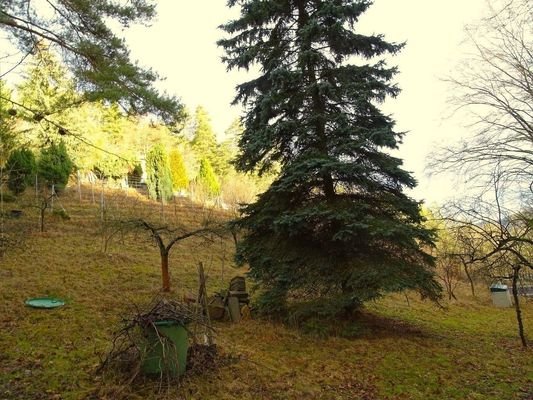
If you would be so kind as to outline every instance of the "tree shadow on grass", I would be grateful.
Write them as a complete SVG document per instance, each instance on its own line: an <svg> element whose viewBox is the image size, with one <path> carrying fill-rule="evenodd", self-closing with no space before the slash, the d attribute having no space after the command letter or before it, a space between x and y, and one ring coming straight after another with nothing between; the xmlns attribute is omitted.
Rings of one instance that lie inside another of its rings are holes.
<svg viewBox="0 0 533 400"><path fill-rule="evenodd" d="M424 338L435 337L434 333L428 331L424 328L402 320L383 316L377 314L366 310L359 310L349 315L341 314L332 316L314 315L300 315L296 318L293 316L287 319L286 324L291 327L297 329L302 333L308 335L322 338L333 337L340 337L350 339L368 339L401 338Z"/></svg>

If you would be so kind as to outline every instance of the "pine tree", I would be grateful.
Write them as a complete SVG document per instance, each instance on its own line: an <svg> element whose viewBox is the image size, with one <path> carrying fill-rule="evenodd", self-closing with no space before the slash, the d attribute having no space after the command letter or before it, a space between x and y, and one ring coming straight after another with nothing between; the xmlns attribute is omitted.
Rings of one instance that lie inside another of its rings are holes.
<svg viewBox="0 0 533 400"><path fill-rule="evenodd" d="M202 158L200 163L200 167L198 175L197 181L207 192L211 197L218 195L220 192L220 185L211 165L208 159Z"/></svg>
<svg viewBox="0 0 533 400"><path fill-rule="evenodd" d="M195 119L193 136L191 144L199 156L212 158L216 147L216 137L211 125L210 117L207 112L202 106L198 106L195 111Z"/></svg>
<svg viewBox="0 0 533 400"><path fill-rule="evenodd" d="M264 288L263 304L274 309L283 308L289 293L313 293L317 296L328 295L343 309L352 310L363 302L387 292L414 289L435 300L442 290L434 278L434 260L421 247L432 245L433 233L423 227L419 204L402 192L417 185L415 179L401 167L403 161L390 155L387 149L397 149L403 135L394 129L394 121L379 110L378 105L388 96L396 96L400 90L390 82L397 70L387 67L384 61L373 62L374 57L397 53L403 45L386 42L381 35L368 36L357 33L357 21L372 3L367 0L299 0L291 1L265 0L229 0L229 6L241 5L241 17L222 26L230 36L218 42L227 52L224 60L229 68L248 68L257 64L262 72L258 78L238 86L235 102L242 102L248 112L244 120L245 130L239 142L240 152L236 165L240 171L267 171L278 162L281 167L280 174L258 200L244 209L244 216L236 223L247 232L238 249L239 261L249 263L251 276Z"/></svg>
<svg viewBox="0 0 533 400"><path fill-rule="evenodd" d="M189 182L185 165L183 158L181 154L178 150L175 149L170 152L169 157L170 167L172 178L173 190L183 190L188 188Z"/></svg>
<svg viewBox="0 0 533 400"><path fill-rule="evenodd" d="M153 199L168 200L172 198L172 180L168 156L164 147L160 144L156 144L151 148L146 157L146 167L147 171L146 183L148 187L149 196Z"/></svg>
<svg viewBox="0 0 533 400"><path fill-rule="evenodd" d="M224 141L218 145L218 157L217 159L219 167L219 176L226 178L228 174L235 171L232 165L232 163L238 152L238 141L243 132L243 128L240 119L235 119L225 131L224 134Z"/></svg>
<svg viewBox="0 0 533 400"><path fill-rule="evenodd" d="M195 123L192 141L191 144L193 149L199 158L207 158L212 164L215 159L217 145L215 133L212 128L209 116L206 110L202 107L198 106L195 112Z"/></svg>
<svg viewBox="0 0 533 400"><path fill-rule="evenodd" d="M130 167L127 159L131 157L126 148L128 143L129 132L126 132L125 125L126 119L120 111L118 104L114 103L110 105L97 104L97 108L101 114L100 127L97 141L100 148L107 149L111 153L105 153L101 151L96 151L92 158L94 159L93 167L104 177L111 177L115 179L119 179L125 176L128 172ZM87 148L83 149L87 152Z"/></svg>
<svg viewBox="0 0 533 400"><path fill-rule="evenodd" d="M39 113L37 116L33 112L27 117L38 122L42 120L42 117L59 113L79 103L79 98L77 98L75 93L74 84L68 77L67 71L50 49L43 45L38 45L39 49L31 59L25 74L25 80L17 87L21 102L27 107Z"/></svg>
<svg viewBox="0 0 533 400"><path fill-rule="evenodd" d="M240 117L231 122L230 126L225 130L224 135L224 143L226 143L228 148L229 148L231 153L235 155L238 151L238 144L239 140L243 133L244 129Z"/></svg>
<svg viewBox="0 0 533 400"><path fill-rule="evenodd" d="M39 52L38 45L46 42L55 47L75 79L77 88L83 92L85 101L105 100L119 103L130 112L142 114L157 114L167 122L174 123L184 118L183 106L176 98L161 95L152 84L160 78L151 70L142 68L132 61L125 41L114 33L117 24L126 27L133 23L148 23L156 14L155 3L150 0L139 0L124 2L109 0L48 0L44 2L36 2L29 0L2 0L0 4L0 29L26 54Z"/></svg>
<svg viewBox="0 0 533 400"><path fill-rule="evenodd" d="M68 127L69 114L73 107L79 104L80 100L75 91L74 84L67 76L67 71L60 63L56 56L45 47L40 44L39 49L35 56L31 58L24 75L25 79L18 85L17 90L20 100L24 107L17 107L20 117L26 121L27 129L27 134L32 142L33 147L41 147L50 142L62 140L69 149L73 138L62 137L64 132L59 132L58 126Z"/></svg>

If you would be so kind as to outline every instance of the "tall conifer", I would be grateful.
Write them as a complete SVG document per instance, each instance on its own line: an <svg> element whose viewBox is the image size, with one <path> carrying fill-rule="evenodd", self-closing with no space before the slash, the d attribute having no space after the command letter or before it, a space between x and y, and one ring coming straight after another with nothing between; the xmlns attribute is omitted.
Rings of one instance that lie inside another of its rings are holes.
<svg viewBox="0 0 533 400"><path fill-rule="evenodd" d="M238 222L246 234L238 249L240 259L249 263L251 276L263 285L265 304L277 309L283 306L289 294L331 295L344 309L351 309L386 292L415 289L434 300L440 296L440 287L434 279L434 261L422 248L432 245L433 234L421 225L420 205L402 191L416 185L415 179L401 167L403 161L390 155L389 149L397 149L403 134L395 130L392 118L382 113L377 106L388 96L396 96L399 90L391 81L397 71L374 57L397 53L403 45L388 42L380 35L364 35L357 32L357 21L372 3L367 0L229 0L228 6L241 6L241 17L221 27L230 35L219 42L226 52L225 61L229 69L260 67L260 77L238 86L235 101L243 104L247 110L237 166L240 171L265 171L278 162L282 171L268 190L244 210L244 216Z"/></svg>
<svg viewBox="0 0 533 400"><path fill-rule="evenodd" d="M185 164L183 158L181 154L178 150L174 149L169 153L169 161L172 179L172 185L174 190L186 190L189 185L189 181Z"/></svg>
<svg viewBox="0 0 533 400"><path fill-rule="evenodd" d="M198 106L195 112L195 120L194 135L191 143L199 158L207 158L212 164L216 157L217 142L215 134L212 128L209 116L206 110L202 107Z"/></svg>
<svg viewBox="0 0 533 400"><path fill-rule="evenodd" d="M163 145L159 144L155 144L146 155L146 174L147 172L146 182L150 198L166 201L172 198L172 180L168 155Z"/></svg>
<svg viewBox="0 0 533 400"><path fill-rule="evenodd" d="M206 190L208 195L212 197L217 196L220 192L220 185L211 165L211 164L207 158L203 158L200 162L200 166L197 181Z"/></svg>

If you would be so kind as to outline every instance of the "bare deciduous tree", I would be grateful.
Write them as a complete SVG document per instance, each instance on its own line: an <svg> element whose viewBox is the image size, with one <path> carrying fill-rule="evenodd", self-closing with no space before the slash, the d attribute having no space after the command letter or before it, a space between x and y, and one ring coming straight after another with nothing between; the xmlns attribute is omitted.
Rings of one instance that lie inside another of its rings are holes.
<svg viewBox="0 0 533 400"><path fill-rule="evenodd" d="M456 257L454 257L452 253L446 251L446 249L443 249L443 254L437 254L436 268L437 266L436 272L439 279L442 283L446 291L449 300L456 299L455 291L460 281L460 269L458 265L458 261Z"/></svg>
<svg viewBox="0 0 533 400"><path fill-rule="evenodd" d="M170 291L169 254L174 245L186 239L193 237L198 237L206 241L213 241L215 237L223 234L225 224L217 223L210 217L204 219L200 225L196 227L192 227L176 223L166 223L156 222L146 219L137 219L129 222L135 227L148 231L151 237L158 249L160 254L162 278L162 290L166 292Z"/></svg>
<svg viewBox="0 0 533 400"><path fill-rule="evenodd" d="M487 274L494 279L507 279L512 281L512 290L519 333L523 346L527 348L527 342L524 331L517 284L522 269L533 270L533 260L531 256L533 249L533 225L532 210L518 212L506 208L503 204L502 182L503 176L493 173L493 198L490 202L480 197L466 201L448 205L444 212L448 220L457 225L464 233L468 231L468 236L475 239L478 244L470 249L468 263L482 263Z"/></svg>
<svg viewBox="0 0 533 400"><path fill-rule="evenodd" d="M46 210L50 208L53 200L56 195L55 191L50 194L43 190L39 198L38 202L34 206L39 210L40 232L45 232L45 216Z"/></svg>
<svg viewBox="0 0 533 400"><path fill-rule="evenodd" d="M462 229L458 227L455 233L457 244L456 256L460 261L466 276L469 282L472 296L476 298L474 279L475 267L479 264L478 260L483 249L483 241L470 229Z"/></svg>
<svg viewBox="0 0 533 400"><path fill-rule="evenodd" d="M429 168L436 172L452 169L467 174L481 184L489 183L494 163L500 163L508 181L513 183L515 189L519 181L531 196L533 177L533 4L530 0L487 0L491 15L483 20L478 25L467 28L468 39L473 48L473 52L454 76L448 79L453 94L450 100L456 110L464 111L471 117L469 129L473 133L457 144L446 147L435 154Z"/></svg>

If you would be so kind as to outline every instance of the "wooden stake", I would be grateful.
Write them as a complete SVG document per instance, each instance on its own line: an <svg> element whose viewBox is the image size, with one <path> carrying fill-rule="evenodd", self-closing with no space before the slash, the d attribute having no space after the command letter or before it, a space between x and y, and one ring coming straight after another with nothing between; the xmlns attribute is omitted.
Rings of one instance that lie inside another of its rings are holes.
<svg viewBox="0 0 533 400"><path fill-rule="evenodd" d="M211 321L209 313L207 299L206 280L204 272L203 264L201 261L198 266L199 280L200 285L199 286L198 302L202 310L205 314L207 319L207 330L206 335L207 339L207 343L210 347L214 343L212 333L211 325Z"/></svg>

